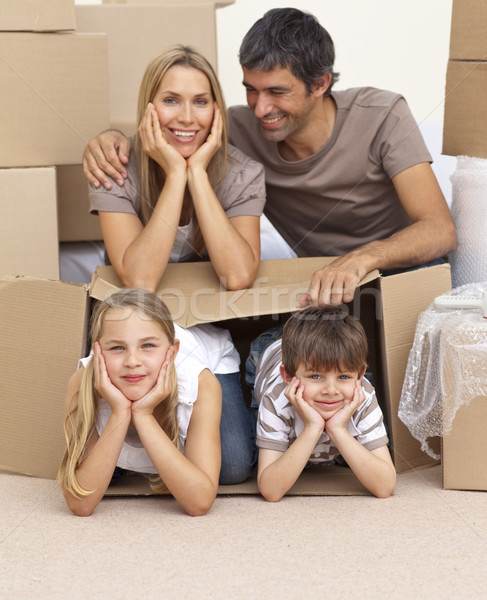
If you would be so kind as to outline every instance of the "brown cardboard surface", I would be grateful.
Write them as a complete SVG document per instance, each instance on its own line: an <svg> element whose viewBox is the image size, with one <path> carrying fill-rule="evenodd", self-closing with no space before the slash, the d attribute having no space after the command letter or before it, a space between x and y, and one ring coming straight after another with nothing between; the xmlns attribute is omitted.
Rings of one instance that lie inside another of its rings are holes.
<svg viewBox="0 0 487 600"><path fill-rule="evenodd" d="M108 110L108 85L106 36L102 34L52 33L24 33L2 32L0 36L0 88L2 92L0 96L0 165L6 167L78 164L87 141L109 125Z"/></svg>
<svg viewBox="0 0 487 600"><path fill-rule="evenodd" d="M1 17L0 26L0 31L33 31L37 32L46 31L51 31L74 30L76 27L75 19L74 0L0 0L0 13Z"/></svg>
<svg viewBox="0 0 487 600"><path fill-rule="evenodd" d="M487 443L485 426L487 422L487 397L476 397L471 400L468 405L462 405L457 412L454 419L451 432L442 439L442 455L443 489L471 490L487 490Z"/></svg>
<svg viewBox="0 0 487 600"><path fill-rule="evenodd" d="M0 280L0 313L2 321L0 351L1 374L0 379L0 468L45 478L54 478L64 450L64 436L63 431L65 390L68 379L76 369L79 357L85 353L84 343L87 296L85 286L28 277L10 277Z"/></svg>
<svg viewBox="0 0 487 600"><path fill-rule="evenodd" d="M180 5L193 4L191 5L206 4L214 5L217 7L223 7L229 5L234 4L236 0L102 0L102 4L118 4L149 5Z"/></svg>
<svg viewBox="0 0 487 600"><path fill-rule="evenodd" d="M293 486L286 495L302 495L306 496L323 495L370 495L349 468L338 466L323 466L321 467L313 467L303 472ZM126 476L109 486L105 496L122 496L141 495L145 496L156 495L168 495L169 491L162 494L152 491L147 479L141 475L131 474ZM218 495L258 495L259 492L256 479L252 478L241 484L219 486Z"/></svg>
<svg viewBox="0 0 487 600"><path fill-rule="evenodd" d="M484 0L453 0L450 43L450 59L467 60L487 60L487 39L486 35L487 27L487 5Z"/></svg>
<svg viewBox="0 0 487 600"><path fill-rule="evenodd" d="M383 319L383 346L387 350L383 353L385 382L388 387L387 393L389 414L389 434L391 441L391 448L397 472L402 472L425 465L434 464L433 460L425 453L421 451L419 442L412 437L408 430L397 416L400 397L410 349L414 340L416 324L419 316L433 301L435 297L451 289L450 266L446 264L387 277L381 279L381 288Z"/></svg>
<svg viewBox="0 0 487 600"><path fill-rule="evenodd" d="M88 183L84 175L81 165L68 165L56 167L59 241L64 242L98 240L103 240L98 217L89 213Z"/></svg>
<svg viewBox="0 0 487 600"><path fill-rule="evenodd" d="M280 260L262 260L254 284L252 288L228 292L220 283L210 262L169 264L156 291L164 300L170 310L174 320L181 326L188 327L194 324L255 316L288 313L299 308L299 299L308 288L311 276L318 269L334 259L318 257ZM103 299L122 286L112 267L98 267L91 283L90 294L97 299ZM364 278L362 284L375 279L379 274L375 271Z"/></svg>
<svg viewBox="0 0 487 600"><path fill-rule="evenodd" d="M446 86L444 120L443 144L442 153L454 156L463 155L483 158L487 158L487 104L484 100L487 95L487 62L470 61L454 61L450 60L448 64Z"/></svg>
<svg viewBox="0 0 487 600"><path fill-rule="evenodd" d="M56 203L56 181L54 168L32 168L30 169L0 169L0 277L10 274L26 274L55 279L59 278L59 260Z"/></svg>
<svg viewBox="0 0 487 600"><path fill-rule="evenodd" d="M213 4L162 5L156 6L110 5L76 6L77 32L106 32L108 37L108 53L110 101L110 122L113 127L123 122L129 125L128 129L134 129L136 120L137 98L142 76L149 61L160 51L167 47L177 44L188 44L200 50L215 67L216 65L216 38L215 9Z"/></svg>
<svg viewBox="0 0 487 600"><path fill-rule="evenodd" d="M27 278L9 278L0 285L0 313L8 324L2 333L1 355L2 365L9 365L1 379L0 400L0 468L50 478L54 477L62 454L62 412L65 384L76 367L77 359L86 353L84 331L85 318L90 305L89 294L100 299L117 289L117 280L110 267L99 268L88 291L87 286ZM376 272L365 280L351 305L352 311L366 323L375 344L378 357L374 375L378 381L379 399L384 409L391 438L393 456L398 472L434 462L419 449L418 443L398 421L397 410L403 376L419 313L450 286L450 270L448 265L443 265L381 279ZM332 259L311 258L263 261L255 289L231 292L222 289L209 263L170 264L158 290L164 297L176 290L189 300L202 291L212 302L207 304L198 315L218 321L228 318L223 325L248 323L258 328L260 322L253 315L285 314L297 308L296 299L306 285L312 272ZM375 302L374 314L360 314L370 298ZM178 322L184 324L189 311L180 311ZM308 482L300 493L310 493L312 485ZM42 410L39 414L39 390L42 390ZM29 355L25 351L25 338L28 334ZM191 319L198 317L197 311L189 312ZM336 491L338 483L333 479L334 493L345 493ZM18 385L17 396L9 396ZM317 493L329 493L319 486ZM25 364L33 366L26 374ZM25 331L16 324L26 324Z"/></svg>

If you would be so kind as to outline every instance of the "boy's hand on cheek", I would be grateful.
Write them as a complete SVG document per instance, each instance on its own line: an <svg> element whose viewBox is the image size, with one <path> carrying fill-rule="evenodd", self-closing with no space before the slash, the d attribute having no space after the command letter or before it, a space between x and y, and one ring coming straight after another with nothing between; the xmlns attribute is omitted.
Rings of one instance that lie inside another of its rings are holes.
<svg viewBox="0 0 487 600"><path fill-rule="evenodd" d="M343 407L329 419L326 422L325 427L328 433L336 431L339 429L345 429L347 424L355 412L365 400L365 395L360 380L356 380L353 396L350 401L346 401Z"/></svg>
<svg viewBox="0 0 487 600"><path fill-rule="evenodd" d="M299 379L294 376L287 386L285 392L286 397L303 421L306 426L310 426L318 428L323 431L325 426L325 422L319 413L309 405L307 401L303 398L304 388Z"/></svg>

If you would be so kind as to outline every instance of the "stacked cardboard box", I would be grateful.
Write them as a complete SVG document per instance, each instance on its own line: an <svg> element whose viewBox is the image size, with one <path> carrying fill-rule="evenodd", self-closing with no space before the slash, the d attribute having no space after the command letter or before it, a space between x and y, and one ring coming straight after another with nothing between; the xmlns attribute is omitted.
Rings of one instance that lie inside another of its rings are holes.
<svg viewBox="0 0 487 600"><path fill-rule="evenodd" d="M163 48L180 43L191 45L200 50L216 68L217 53L216 44L215 6L231 4L233 0L228 0L222 3L215 3L210 0L173 0L169 2L157 1L143 3L127 2L114 3L110 6L96 5L76 6L76 29L78 33L106 33L108 48L109 116L110 126L121 130L127 135L134 135L136 128L136 111L138 91L143 72L151 58ZM59 169L58 182L61 186L58 192L59 204L59 241L82 241L102 239L98 219L88 214L88 191L80 163L81 152L71 166ZM104 127L93 133L101 131Z"/></svg>
<svg viewBox="0 0 487 600"><path fill-rule="evenodd" d="M21 0L14 3L2 0L0 7L2 12L0 39L0 88L3 92L0 96L0 220L2 224L0 276L13 273L59 278L58 254L57 189L55 166L78 162L87 140L108 125L107 47L105 34L79 34L72 31L75 27L75 13L74 0L55 0L48 2Z"/></svg>
<svg viewBox="0 0 487 600"><path fill-rule="evenodd" d="M487 93L487 27L487 4L482 0L453 0L450 52L447 74L444 121L443 153L454 156L463 155L483 158L487 158L487 104L485 100Z"/></svg>

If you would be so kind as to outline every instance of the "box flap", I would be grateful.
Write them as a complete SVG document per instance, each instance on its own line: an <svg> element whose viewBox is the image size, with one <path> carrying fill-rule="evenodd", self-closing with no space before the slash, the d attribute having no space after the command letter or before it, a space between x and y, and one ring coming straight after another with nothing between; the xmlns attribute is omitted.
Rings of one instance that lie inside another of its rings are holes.
<svg viewBox="0 0 487 600"><path fill-rule="evenodd" d="M381 278L382 313L384 342L381 346L386 349L383 357L386 392L388 396L389 418L389 433L396 470L401 472L427 464L431 464L432 459L421 450L419 442L413 438L406 427L397 417L400 397L410 350L413 344L417 321L420 314L433 302L434 298L451 289L451 276L450 265L445 264Z"/></svg>
<svg viewBox="0 0 487 600"><path fill-rule="evenodd" d="M166 303L176 323L182 326L187 327L200 323L211 322L255 316L287 313L299 309L299 299L307 291L311 277L316 270L333 261L332 257L317 257L313 258L275 259L262 261L254 284L251 288L229 292L223 288L210 262L186 263L173 263L168 265L156 292ZM90 288L90 295L96 299L101 300L120 288L122 284L112 267L98 267L94 275ZM375 271L365 277L361 286L377 278L379 273Z"/></svg>
<svg viewBox="0 0 487 600"><path fill-rule="evenodd" d="M45 478L55 478L65 447L63 431L65 392L68 379L76 369L79 358L84 354L84 331L86 319L87 286L31 277L6 277L0 281L0 313L2 317L2 329L0 349L0 362L2 366L2 375L0 379L0 468Z"/></svg>
<svg viewBox="0 0 487 600"><path fill-rule="evenodd" d="M359 481L350 468L332 465L314 466L303 472L293 486L285 495L304 495L315 496L338 495L371 495ZM144 496L157 495L169 495L169 491L161 494L152 490L146 478L141 475L131 474L120 479L109 487L105 496L125 496L140 495ZM260 495L256 480L252 478L241 484L219 486L218 495Z"/></svg>

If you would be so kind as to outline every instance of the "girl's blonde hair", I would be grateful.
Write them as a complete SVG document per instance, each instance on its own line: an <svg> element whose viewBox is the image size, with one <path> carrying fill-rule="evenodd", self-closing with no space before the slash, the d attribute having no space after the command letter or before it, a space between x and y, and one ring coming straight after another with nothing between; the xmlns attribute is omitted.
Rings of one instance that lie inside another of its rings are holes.
<svg viewBox="0 0 487 600"><path fill-rule="evenodd" d="M143 76L139 91L137 113L137 126L139 126L147 108L148 103L153 101L161 81L170 68L177 65L193 68L202 72L207 78L210 84L213 99L216 103L220 111L222 119L222 147L212 158L208 167L208 175L213 189L221 180L226 170L227 156L227 145L228 123L223 93L215 71L207 59L194 49L188 46L179 45L158 53L149 63ZM141 192L142 219L144 226L148 222L164 184L164 174L158 164L143 151L141 139L137 133L135 143L137 163ZM199 252L204 250L204 245L194 211L191 216L194 222L194 235L193 244Z"/></svg>
<svg viewBox="0 0 487 600"><path fill-rule="evenodd" d="M75 473L85 456L86 445L95 427L95 423L100 397L94 385L94 359L87 364L83 374L80 387L65 419L64 428L67 447L58 472L58 482L63 489L79 498L93 492L84 489L78 484ZM172 346L175 339L175 329L169 310L161 299L149 291L140 289L123 289L114 293L99 304L93 314L91 324L91 343L98 341L102 335L104 322L109 311L129 308L143 314L161 326ZM177 388L176 369L172 371L172 391L169 397L157 407L155 414L159 424L174 445L179 448L177 412L178 397ZM167 489L158 477L152 480L154 491L163 491Z"/></svg>

